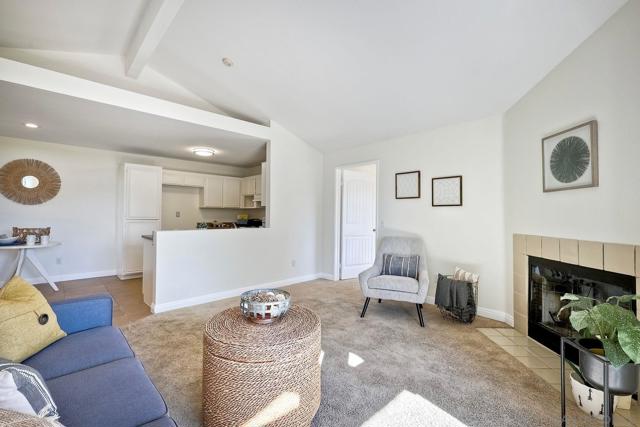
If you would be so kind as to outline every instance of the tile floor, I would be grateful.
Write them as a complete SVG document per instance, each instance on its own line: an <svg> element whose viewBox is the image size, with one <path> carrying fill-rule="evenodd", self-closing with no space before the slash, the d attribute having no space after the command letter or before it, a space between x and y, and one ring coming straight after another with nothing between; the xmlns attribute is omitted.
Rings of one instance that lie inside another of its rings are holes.
<svg viewBox="0 0 640 427"><path fill-rule="evenodd" d="M114 276L109 277L95 278L83 280L77 280L57 283L60 291L54 291L49 285L41 284L36 286L49 301L56 301L104 293L110 294L113 299L113 323L118 326L122 326L146 316L151 315L149 307L143 302L142 289L142 279L131 279L123 281Z"/></svg>
<svg viewBox="0 0 640 427"><path fill-rule="evenodd" d="M528 337L511 328L477 328L477 330L500 347L559 391L561 375L560 370L560 356ZM637 401L633 401L630 410L618 409L614 416L614 426L619 427L640 426L640 406ZM565 370L567 379L566 386L568 402L573 401L568 376L571 370L567 365Z"/></svg>

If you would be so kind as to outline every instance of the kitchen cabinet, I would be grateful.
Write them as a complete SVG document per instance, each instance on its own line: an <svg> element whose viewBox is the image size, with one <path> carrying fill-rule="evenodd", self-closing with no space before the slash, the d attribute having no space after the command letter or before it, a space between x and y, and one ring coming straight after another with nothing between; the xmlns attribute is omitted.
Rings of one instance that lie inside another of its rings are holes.
<svg viewBox="0 0 640 427"><path fill-rule="evenodd" d="M205 179L206 175L202 174L171 170L163 170L162 177L162 185L170 185L192 187L204 187Z"/></svg>
<svg viewBox="0 0 640 427"><path fill-rule="evenodd" d="M142 234L150 234L160 229L161 223L162 187L164 175L161 167L127 163L123 165L121 182L118 201L117 240L118 265L117 274L122 279L138 277L142 271ZM172 179L176 177L168 177Z"/></svg>
<svg viewBox="0 0 640 427"><path fill-rule="evenodd" d="M261 189L260 200L261 206L268 206L269 200L269 168L267 162L262 162L261 167Z"/></svg>
<svg viewBox="0 0 640 427"><path fill-rule="evenodd" d="M205 207L218 208L223 207L224 192L223 190L225 177L211 175L205 177L204 186L201 195L201 207Z"/></svg>
<svg viewBox="0 0 640 427"><path fill-rule="evenodd" d="M222 208L240 208L241 206L240 200L241 182L241 178L227 177L223 177L223 195Z"/></svg>
<svg viewBox="0 0 640 427"><path fill-rule="evenodd" d="M261 195L262 193L262 175L256 175L255 178L255 191L254 195Z"/></svg>
<svg viewBox="0 0 640 427"><path fill-rule="evenodd" d="M249 176L251 177L246 177L242 179L242 196L251 196L255 194L256 194L256 190L257 186L256 176Z"/></svg>
<svg viewBox="0 0 640 427"><path fill-rule="evenodd" d="M167 185L202 188L200 195L200 208L237 208L246 209L259 207L264 185L264 181L263 174L241 178L171 170L164 170L161 175L162 177L162 185Z"/></svg>
<svg viewBox="0 0 640 427"><path fill-rule="evenodd" d="M162 175L162 185L184 185L184 173L179 171L163 170Z"/></svg>
<svg viewBox="0 0 640 427"><path fill-rule="evenodd" d="M160 220L134 220L125 222L124 227L123 250L123 261L120 276L129 276L141 273L143 269L143 242L142 235L149 235L160 229Z"/></svg>
<svg viewBox="0 0 640 427"><path fill-rule="evenodd" d="M205 183L206 177L206 175L193 173L186 173L184 177L184 185L190 187L198 187L203 188Z"/></svg>
<svg viewBox="0 0 640 427"><path fill-rule="evenodd" d="M127 164L125 166L125 176L124 203L125 211L124 216L128 219L158 219L161 217L162 179L162 168L154 166Z"/></svg>

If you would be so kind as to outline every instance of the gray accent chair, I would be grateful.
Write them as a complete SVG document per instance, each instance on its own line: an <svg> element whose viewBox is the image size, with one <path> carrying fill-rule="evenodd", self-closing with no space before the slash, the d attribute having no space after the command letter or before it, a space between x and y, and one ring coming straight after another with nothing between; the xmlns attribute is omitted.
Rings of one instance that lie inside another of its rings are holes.
<svg viewBox="0 0 640 427"><path fill-rule="evenodd" d="M359 281L365 300L361 316L364 317L371 298L377 299L380 304L383 299L410 302L416 304L420 325L424 328L424 322L422 312L422 306L425 302L429 284L428 272L426 265L426 251L422 239L410 237L383 237L377 250L374 266L359 274ZM393 254L406 256L411 255L420 255L418 280L407 277L382 275L383 254Z"/></svg>

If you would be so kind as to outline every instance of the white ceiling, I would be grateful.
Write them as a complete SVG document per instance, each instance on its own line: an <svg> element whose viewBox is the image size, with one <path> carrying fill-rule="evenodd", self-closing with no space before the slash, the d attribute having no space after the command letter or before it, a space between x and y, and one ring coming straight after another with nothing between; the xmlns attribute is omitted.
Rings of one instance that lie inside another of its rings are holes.
<svg viewBox="0 0 640 427"><path fill-rule="evenodd" d="M0 7L0 46L18 48L122 54L129 42L147 4L148 0L2 0Z"/></svg>
<svg viewBox="0 0 640 427"><path fill-rule="evenodd" d="M257 165L266 159L266 142L259 139L148 114L5 82L0 82L0 123L0 135L133 153L248 167ZM200 145L216 149L216 156L209 158L194 156L189 149ZM31 129L24 126L25 122L36 122L40 128Z"/></svg>
<svg viewBox="0 0 640 427"><path fill-rule="evenodd" d="M371 142L499 113L509 108L624 4L627 0L402 0L352 1L330 0L308 2L297 0L186 0L150 59L149 66L234 116L260 122L273 119L320 149L329 150ZM0 6L0 45L10 47L123 53L127 49L136 19L146 2L119 0L72 1L4 0ZM232 57L236 65L230 69L221 64L221 57Z"/></svg>

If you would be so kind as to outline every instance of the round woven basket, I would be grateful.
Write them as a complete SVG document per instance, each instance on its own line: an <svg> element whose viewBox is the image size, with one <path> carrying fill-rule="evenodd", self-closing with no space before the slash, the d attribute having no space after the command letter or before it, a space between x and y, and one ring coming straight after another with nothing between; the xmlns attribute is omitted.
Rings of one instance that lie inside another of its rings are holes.
<svg viewBox="0 0 640 427"><path fill-rule="evenodd" d="M205 427L232 426L309 426L320 404L320 348L321 326L320 319L313 311L301 306L294 305L279 321L268 325L256 324L243 317L239 307L228 309L216 315L207 322L204 333L203 378L203 418Z"/></svg>

